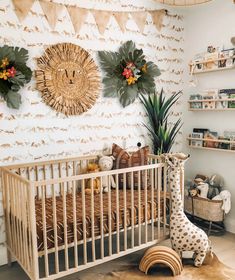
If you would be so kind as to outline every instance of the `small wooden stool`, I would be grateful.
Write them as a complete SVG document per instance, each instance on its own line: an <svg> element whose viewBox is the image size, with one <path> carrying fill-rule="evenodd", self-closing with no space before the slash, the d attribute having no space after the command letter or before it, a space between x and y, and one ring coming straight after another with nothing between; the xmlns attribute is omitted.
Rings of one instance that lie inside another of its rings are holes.
<svg viewBox="0 0 235 280"><path fill-rule="evenodd" d="M145 253L140 262L139 267L140 271L145 272L145 274L147 274L150 267L154 265L159 263L164 264L169 267L170 267L174 276L180 275L183 269L183 268L180 256L172 249L168 247L164 246L155 246L153 247L148 249Z"/></svg>

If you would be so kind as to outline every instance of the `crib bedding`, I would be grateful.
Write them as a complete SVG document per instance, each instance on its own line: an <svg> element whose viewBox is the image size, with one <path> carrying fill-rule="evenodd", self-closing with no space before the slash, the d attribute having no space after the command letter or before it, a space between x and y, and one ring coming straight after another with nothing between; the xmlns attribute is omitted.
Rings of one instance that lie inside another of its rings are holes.
<svg viewBox="0 0 235 280"><path fill-rule="evenodd" d="M145 190L140 190L141 198L141 206L139 210L138 195L138 191L133 191L134 197L134 205L133 209L134 219L134 223L136 226L139 222L139 217L141 217L141 223L145 222L145 211L147 211L147 218L149 221L152 217L152 201L151 192L147 190L147 209L145 209ZM45 198L46 219L47 247L49 249L54 248L54 235L53 212L53 207L52 198ZM56 197L57 242L59 247L64 244L64 232L63 201L63 197ZM67 232L67 244L74 242L73 200L73 196L70 194L66 194L66 210ZM38 251L44 250L44 244L42 212L42 201L37 199L35 203L36 217L37 239ZM79 192L76 196L76 214L77 240L83 240L82 206L82 196ZM100 194L96 194L94 197L94 235L98 237L101 233L101 224L100 220L101 216L100 207ZM85 209L86 223L86 239L92 236L91 228L92 223L91 206L91 195L86 195L85 201L86 205ZM105 234L109 232L109 206L108 193L103 193L103 233ZM116 231L117 225L116 190L111 190L111 232ZM131 226L132 209L131 198L131 190L126 190L126 226ZM124 194L123 190L119 190L119 229L124 229ZM155 220L158 216L157 209L157 192L154 190L153 209L153 217ZM160 198L160 216L163 212L163 197Z"/></svg>

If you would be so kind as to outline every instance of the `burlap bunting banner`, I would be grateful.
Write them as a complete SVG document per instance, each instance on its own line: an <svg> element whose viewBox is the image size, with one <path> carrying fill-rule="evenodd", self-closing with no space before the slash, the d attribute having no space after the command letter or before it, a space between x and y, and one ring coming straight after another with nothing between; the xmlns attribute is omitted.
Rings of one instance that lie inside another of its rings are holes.
<svg viewBox="0 0 235 280"><path fill-rule="evenodd" d="M73 25L74 29L76 33L79 33L80 29L86 18L89 10L85 9L72 6L68 6L70 7L67 7L68 12L70 16L71 21Z"/></svg>
<svg viewBox="0 0 235 280"><path fill-rule="evenodd" d="M16 0L12 0L13 4L15 8L15 12L19 20L22 21L24 20L31 8L34 3L35 0L24 0L24 4L22 6L22 1Z"/></svg>
<svg viewBox="0 0 235 280"><path fill-rule="evenodd" d="M110 20L110 17L114 17L123 32L126 30L126 24L130 13L131 17L136 23L141 33L143 32L146 23L147 13L151 14L153 22L158 30L159 32L161 29L163 20L166 10L147 11L129 12L104 11L92 9L86 9L68 5L59 4L59 3L37 0L40 4L45 15L49 25L54 30L59 16L63 8L67 8L73 26L76 33L79 33L81 27L85 20L87 16L88 12L92 13L96 22L99 32L103 34ZM33 4L36 0L12 0L17 15L20 21L24 20L31 8Z"/></svg>
<svg viewBox="0 0 235 280"><path fill-rule="evenodd" d="M59 14L62 12L63 6L59 4L51 2L48 2L40 1L40 4L44 13L51 28L54 30L56 25Z"/></svg>

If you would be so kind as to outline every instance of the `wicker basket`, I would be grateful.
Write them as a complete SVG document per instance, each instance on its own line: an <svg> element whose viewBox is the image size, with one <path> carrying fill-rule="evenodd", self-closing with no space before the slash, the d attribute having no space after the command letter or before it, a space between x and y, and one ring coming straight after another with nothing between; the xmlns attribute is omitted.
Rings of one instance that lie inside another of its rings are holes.
<svg viewBox="0 0 235 280"><path fill-rule="evenodd" d="M223 200L211 200L203 198L197 197L191 198L193 197L186 196L185 199L185 212L200 218L213 222L220 222L224 220L224 212L222 209Z"/></svg>

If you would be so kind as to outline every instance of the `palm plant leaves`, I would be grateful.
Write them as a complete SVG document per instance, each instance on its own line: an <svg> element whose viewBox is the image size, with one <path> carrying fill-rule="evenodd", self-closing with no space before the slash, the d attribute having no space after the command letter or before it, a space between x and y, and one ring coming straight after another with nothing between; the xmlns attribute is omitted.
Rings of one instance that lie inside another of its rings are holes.
<svg viewBox="0 0 235 280"><path fill-rule="evenodd" d="M154 77L161 75L159 68L152 61L146 62L144 54L142 49L136 49L136 44L132 41L127 41L120 47L118 52L99 51L98 54L101 68L104 72L103 82L104 86L103 93L105 97L113 97L117 96L119 100L123 107L125 107L134 102L139 95L139 93L144 93L150 94L155 92L155 84ZM136 79L133 81L127 81L130 76L126 76L123 74L124 68L127 72L126 68L131 69L131 77Z"/></svg>
<svg viewBox="0 0 235 280"><path fill-rule="evenodd" d="M163 95L163 89L159 95L155 93L146 97L142 94L140 97L142 103L148 115L149 121L149 125L144 124L150 133L153 141L154 149L154 153L159 154L164 153L168 153L171 149L176 137L182 126L181 119L178 119L173 126L170 126L168 119L170 114L170 110L175 103L177 102L181 95L181 92L175 93L167 99Z"/></svg>
<svg viewBox="0 0 235 280"><path fill-rule="evenodd" d="M7 103L7 106L11 108L18 109L21 103L21 97L18 93L21 87L22 87L31 80L32 72L30 68L26 64L28 57L28 52L25 48L13 47L5 45L2 47L0 47L0 62L6 58L9 64L5 66L0 66L0 71L8 71L14 68L15 74L7 78L6 80L0 79L0 96L2 96Z"/></svg>

